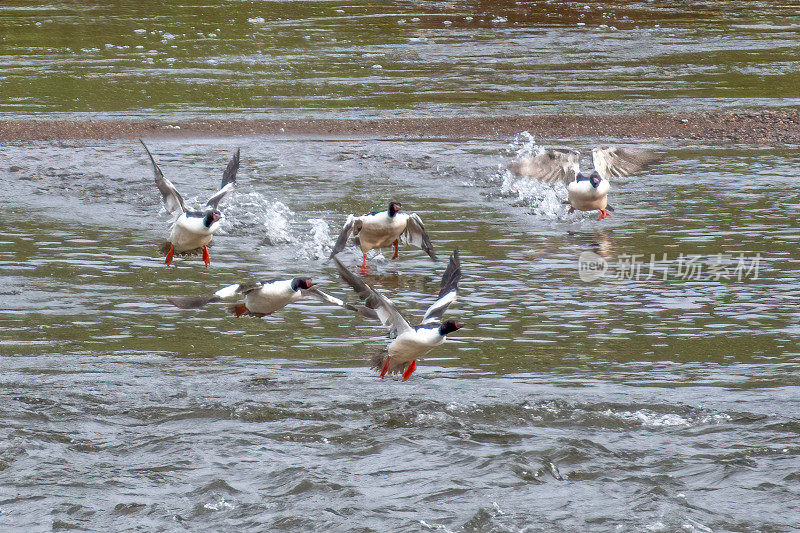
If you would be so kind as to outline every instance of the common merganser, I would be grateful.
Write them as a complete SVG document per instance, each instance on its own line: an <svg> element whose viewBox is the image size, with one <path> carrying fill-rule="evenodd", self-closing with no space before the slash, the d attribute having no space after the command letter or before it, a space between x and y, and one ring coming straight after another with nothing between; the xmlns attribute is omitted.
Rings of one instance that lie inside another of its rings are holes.
<svg viewBox="0 0 800 533"><path fill-rule="evenodd" d="M207 201L205 206L200 209L190 209L185 206L183 199L174 186L163 174L143 140L139 139L146 151L152 164L156 184L162 195L167 212L171 214L180 212L171 229L169 240L162 244L159 251L165 255L165 264L169 266L175 253L180 254L187 254L202 251L203 257L206 267L210 264L210 255L208 246L211 242L213 233L220 227L219 221L223 217L218 209L218 204L225 195L233 189L240 161L240 151L238 147L223 173L221 188Z"/></svg>
<svg viewBox="0 0 800 533"><path fill-rule="evenodd" d="M229 311L237 317L244 315L264 317L282 309L288 304L296 301L305 296L312 296L323 302L343 307L348 307L343 301L315 288L310 278L304 277L297 277L290 279L274 279L263 282L239 283L224 287L210 294L202 296L177 297L171 296L167 297L168 301L179 308L186 309L200 308L211 302L216 302L234 297L240 294L244 295L244 300L239 304L229 307Z"/></svg>
<svg viewBox="0 0 800 533"><path fill-rule="evenodd" d="M341 276L356 292L365 304L356 308L352 306L348 307L369 318L379 319L383 325L388 327L391 341L385 351L375 356L372 361L372 368L380 371L380 376L384 377L388 373L402 373L403 381L407 380L417 367L417 360L445 341L448 334L461 328L461 324L454 321L442 321L442 316L452 302L456 301L457 285L461 276L460 260L458 250L455 250L443 275L437 300L427 310L418 326L412 327L403 317L391 300L369 287L362 279L351 272L336 258L334 259Z"/></svg>
<svg viewBox="0 0 800 533"><path fill-rule="evenodd" d="M398 258L398 240L422 248L433 260L437 259L430 240L421 219L416 213L410 214L400 213L402 205L398 202L391 202L387 210L374 212L359 216L349 215L337 240L330 255L330 259L343 250L347 243L348 238L352 235L363 252L362 273L367 270L366 260L368 251L393 245L395 250L392 259Z"/></svg>
<svg viewBox="0 0 800 533"><path fill-rule="evenodd" d="M609 217L608 211L614 211L607 204L607 196L610 189L609 179L624 177L646 168L651 164L659 160L659 156L650 151L634 152L613 146L603 149L598 147L592 150L593 170L588 174L582 174L580 167L580 152L572 150L549 149L538 155L513 161L508 167L516 176L534 178L547 183L553 183L560 180L567 184L568 198L571 205L569 212L576 210L587 211L600 210L599 220Z"/></svg>

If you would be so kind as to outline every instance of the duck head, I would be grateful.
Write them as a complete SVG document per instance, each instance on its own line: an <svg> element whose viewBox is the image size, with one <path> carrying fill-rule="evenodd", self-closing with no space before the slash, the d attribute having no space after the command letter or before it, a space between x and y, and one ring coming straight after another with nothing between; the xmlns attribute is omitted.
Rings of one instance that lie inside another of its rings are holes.
<svg viewBox="0 0 800 533"><path fill-rule="evenodd" d="M459 323L454 321L447 321L443 323L439 328L439 332L442 336L446 336L448 334L461 328L463 326Z"/></svg>
<svg viewBox="0 0 800 533"><path fill-rule="evenodd" d="M388 212L390 217L393 217L401 210L402 204L398 202L391 202L388 208Z"/></svg>
<svg viewBox="0 0 800 533"><path fill-rule="evenodd" d="M206 228L210 228L212 224L213 224L221 219L221 213L217 210L207 210L203 218L203 223Z"/></svg>
<svg viewBox="0 0 800 533"><path fill-rule="evenodd" d="M309 289L315 285L310 278L302 277L296 277L292 279L291 288L296 291L303 289Z"/></svg>
<svg viewBox="0 0 800 533"><path fill-rule="evenodd" d="M589 180L592 186L596 189L599 185L601 183L602 179L598 172L597 171L593 171L591 175L589 176Z"/></svg>

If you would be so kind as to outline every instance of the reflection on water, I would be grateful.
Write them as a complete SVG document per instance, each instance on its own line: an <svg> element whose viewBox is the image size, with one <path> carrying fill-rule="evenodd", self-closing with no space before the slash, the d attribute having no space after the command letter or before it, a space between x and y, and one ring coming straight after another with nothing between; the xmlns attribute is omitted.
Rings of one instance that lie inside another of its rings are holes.
<svg viewBox="0 0 800 533"><path fill-rule="evenodd" d="M373 116L388 110L395 116L557 112L628 112L647 109L675 109L796 105L800 76L797 9L790 3L736 0L678 3L661 0L645 2L566 1L560 2L437 2L407 1L388 5L361 1L344 5L325 1L269 2L228 0L211 4L173 1L112 4L57 2L53 4L0 6L0 91L5 97L0 109L15 114L112 112L125 115L216 113L264 113L281 116L288 108L304 115Z"/></svg>

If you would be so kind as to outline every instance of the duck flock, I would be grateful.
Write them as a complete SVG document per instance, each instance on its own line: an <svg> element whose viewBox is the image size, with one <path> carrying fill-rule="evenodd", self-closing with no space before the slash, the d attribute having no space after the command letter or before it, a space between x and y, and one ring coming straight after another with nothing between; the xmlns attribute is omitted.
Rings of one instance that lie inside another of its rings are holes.
<svg viewBox="0 0 800 533"><path fill-rule="evenodd" d="M372 367L380 372L381 377L391 374L401 375L404 382L416 369L417 361L446 340L447 335L463 327L459 322L442 319L450 304L456 301L458 284L461 277L461 264L458 249L453 250L442 278L438 295L415 327L410 324L391 300L371 287L339 261L336 255L350 243L359 247L363 255L361 274L368 272L367 254L370 250L393 247L393 259L398 259L399 244L409 244L422 249L435 261L437 256L421 218L415 213L403 213L401 202L391 201L387 209L357 216L348 216L330 254L343 281L353 288L361 302L356 306L317 289L309 277L280 278L257 282L241 281L202 296L168 297L168 301L179 308L194 309L216 302L238 298L238 302L228 308L235 317L248 316L265 317L304 297L313 297L324 303L341 307L362 316L379 321L389 330L390 344L372 358ZM658 155L648 151L635 152L616 147L592 149L593 170L583 174L580 165L580 153L573 150L549 149L532 156L515 159L507 167L516 176L537 179L548 184L563 181L567 186L569 211L599 211L598 221L609 217L608 194L611 180L628 176L644 169L658 160ZM234 188L240 164L240 149L236 150L224 171L220 189L202 206L189 208L175 187L164 175L145 143L140 139L150 160L156 183L168 213L175 215L168 238L159 249L169 267L175 255L188 256L201 254L206 267L210 264L209 246L222 218L218 203Z"/></svg>

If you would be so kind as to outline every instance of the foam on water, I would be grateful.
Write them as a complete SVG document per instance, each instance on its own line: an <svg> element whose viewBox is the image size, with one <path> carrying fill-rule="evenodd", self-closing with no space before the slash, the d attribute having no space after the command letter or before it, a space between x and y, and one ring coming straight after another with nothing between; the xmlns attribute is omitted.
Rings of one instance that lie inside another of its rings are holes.
<svg viewBox="0 0 800 533"><path fill-rule="evenodd" d="M687 427L695 425L718 424L732 420L730 416L726 414L716 414L692 416L685 417L675 413L659 413L644 409L646 410L626 411L617 411L607 410L602 412L603 415L612 418L618 419L626 423L641 424L641 426L650 428L669 427Z"/></svg>

